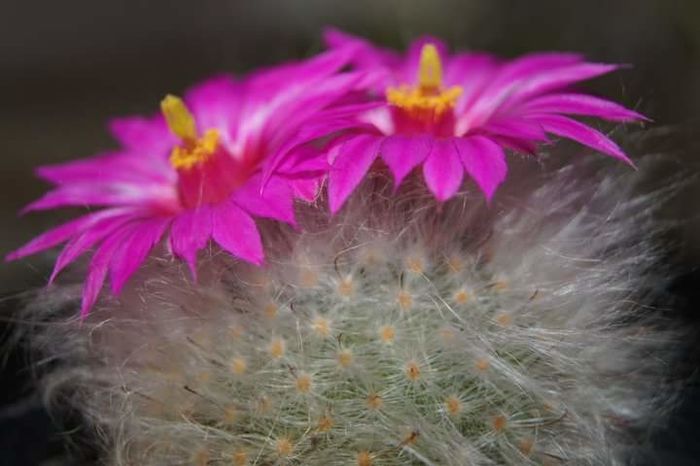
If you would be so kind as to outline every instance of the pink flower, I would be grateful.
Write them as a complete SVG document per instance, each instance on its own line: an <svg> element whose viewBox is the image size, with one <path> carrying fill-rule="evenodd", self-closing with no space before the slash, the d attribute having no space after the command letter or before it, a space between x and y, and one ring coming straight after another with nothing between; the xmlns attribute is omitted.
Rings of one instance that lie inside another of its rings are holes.
<svg viewBox="0 0 700 466"><path fill-rule="evenodd" d="M395 52L376 47L364 40L332 29L326 33L326 41L333 50L353 50L355 69L371 72L373 79L365 79L366 90L381 98L380 105L369 110L349 112L336 109L327 111L322 118L327 123L319 126L319 131L338 131L342 134L330 148L327 156L332 164L329 174L329 202L332 212L337 212L379 156L389 168L397 186L414 168L421 164L426 185L438 200L443 201L453 197L462 184L465 173L472 178L489 200L506 175L507 167L503 148L534 154L538 143L547 142L550 134L573 140L631 164L621 149L605 135L567 115L590 116L618 122L642 120L643 116L612 102L570 90L572 84L611 72L619 66L585 62L579 55L564 53L539 53L504 62L486 54L464 53L448 55L444 44L437 39L425 38L413 42L404 58Z"/></svg>
<svg viewBox="0 0 700 466"><path fill-rule="evenodd" d="M194 88L183 99L168 95L161 103L162 114L151 118L134 117L114 120L109 127L123 148L118 151L63 164L38 168L38 175L57 187L27 207L25 211L44 210L67 206L104 207L46 232L7 256L7 260L14 260L67 242L57 260L50 280L89 249L95 247L83 292L82 315L86 314L94 303L109 272L112 292L116 295L167 231L171 253L187 262L194 276L196 272L196 255L211 239L235 257L254 264L261 264L264 256L261 238L253 217L263 217L294 224L294 198L314 199L319 177L327 168L313 148L306 147L295 151L269 178L265 191L261 193L261 163L294 135L307 118L346 94L355 79L352 74L337 74L338 70L347 63L348 56L343 52L331 51L304 62L285 65L258 73L238 82L226 77L214 78Z"/></svg>

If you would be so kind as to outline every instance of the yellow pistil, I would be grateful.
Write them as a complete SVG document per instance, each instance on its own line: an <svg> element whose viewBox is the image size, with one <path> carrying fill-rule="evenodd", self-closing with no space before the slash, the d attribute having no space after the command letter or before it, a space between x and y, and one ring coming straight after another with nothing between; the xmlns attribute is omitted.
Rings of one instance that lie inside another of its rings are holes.
<svg viewBox="0 0 700 466"><path fill-rule="evenodd" d="M161 102L161 111L171 132L182 140L182 144L173 148L170 157L170 162L174 168L187 170L207 160L217 150L219 139L219 132L214 129L209 129L200 137L194 117L191 113L182 99L172 95L167 95Z"/></svg>
<svg viewBox="0 0 700 466"><path fill-rule="evenodd" d="M463 90L460 86L455 86L445 89L442 85L442 66L437 49L433 44L425 44L421 50L418 74L418 86L412 86L405 84L395 87L389 87L386 91L386 98L389 103L406 111L416 116L424 115L428 112L438 116L454 107Z"/></svg>

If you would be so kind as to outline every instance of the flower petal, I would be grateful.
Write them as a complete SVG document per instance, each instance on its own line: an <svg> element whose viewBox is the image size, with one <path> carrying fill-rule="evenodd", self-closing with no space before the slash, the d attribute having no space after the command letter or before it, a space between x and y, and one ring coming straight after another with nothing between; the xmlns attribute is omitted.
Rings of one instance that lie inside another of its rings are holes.
<svg viewBox="0 0 700 466"><path fill-rule="evenodd" d="M390 169L394 177L395 184L395 188L398 188L402 181L415 167L424 162L431 150L432 142L432 138L425 136L390 136L383 139L380 149L381 157Z"/></svg>
<svg viewBox="0 0 700 466"><path fill-rule="evenodd" d="M58 274L67 266L73 262L81 255L94 245L101 241L108 236L134 218L134 214L130 213L119 216L106 218L98 222L86 229L83 233L69 241L61 252L56 261L48 283L53 283Z"/></svg>
<svg viewBox="0 0 700 466"><path fill-rule="evenodd" d="M151 204L170 205L177 205L177 194L173 186L163 183L136 183L132 182L116 183L102 183L98 178L89 182L67 184L48 192L41 197L24 208L21 213L33 211L50 209L67 206L80 206L143 205Z"/></svg>
<svg viewBox="0 0 700 466"><path fill-rule="evenodd" d="M159 241L171 220L170 216L151 219L136 223L132 228L130 234L124 238L120 245L114 252L111 260L110 275L112 293L116 296L120 293L125 283L143 262L150 251Z"/></svg>
<svg viewBox="0 0 700 466"><path fill-rule="evenodd" d="M212 210L212 227L213 238L222 248L238 258L257 265L263 264L264 256L262 242L256 224L249 214L232 202L225 202Z"/></svg>
<svg viewBox="0 0 700 466"><path fill-rule="evenodd" d="M83 288L81 310L81 319L86 318L90 310L95 303L103 285L109 265L116 249L122 244L123 240L131 234L132 230L129 225L108 238L102 243L93 256L88 267L88 274Z"/></svg>
<svg viewBox="0 0 700 466"><path fill-rule="evenodd" d="M490 135L496 135L518 140L526 140L534 142L544 142L548 140L547 136L540 123L535 119L526 120L521 118L519 119L513 118L488 122L484 127L480 128L480 132L484 132Z"/></svg>
<svg viewBox="0 0 700 466"><path fill-rule="evenodd" d="M293 199L294 197L293 191L287 182L279 176L272 176L262 190L262 175L258 174L248 180L244 185L237 189L232 193L231 198L237 205L253 215L282 221L293 225L296 224Z"/></svg>
<svg viewBox="0 0 700 466"><path fill-rule="evenodd" d="M119 215L123 213L124 209L109 209L86 215L52 229L35 238L20 248L7 255L5 261L12 261L30 255L57 245L86 230L99 221L105 218Z"/></svg>
<svg viewBox="0 0 700 466"><path fill-rule="evenodd" d="M395 84L395 78L390 71L402 65L402 60L399 54L392 50L375 46L370 42L360 37L354 36L334 28L326 28L323 35L325 44L330 48L335 49L340 49L342 48L354 51L350 62L357 68L363 70L372 70L376 77L372 82L371 88L382 92L388 84Z"/></svg>
<svg viewBox="0 0 700 466"><path fill-rule="evenodd" d="M501 146L488 138L483 136L473 136L465 138L458 138L452 139L459 154L463 167L486 195L487 200L491 199L496 189L504 181L507 171L507 166L504 152Z"/></svg>
<svg viewBox="0 0 700 466"><path fill-rule="evenodd" d="M571 139L599 151L612 156L632 165L634 164L624 153L618 145L601 133L575 120L566 117L555 115L537 117L537 121L541 123L545 131L562 137Z"/></svg>
<svg viewBox="0 0 700 466"><path fill-rule="evenodd" d="M193 280L196 281L196 262L197 252L207 244L212 233L212 215L209 205L204 204L195 209L184 211L175 218L172 223L169 240L171 248L174 254L186 261L190 270Z"/></svg>
<svg viewBox="0 0 700 466"><path fill-rule="evenodd" d="M169 156L170 150L177 141L176 137L171 133L166 124L164 118L160 115L150 118L146 118L138 116L115 118L109 122L109 128L111 133L122 145L138 154L146 154L155 158L160 158L165 159Z"/></svg>
<svg viewBox="0 0 700 466"><path fill-rule="evenodd" d="M149 158L141 158L121 153L108 153L88 158L52 165L37 167L36 172L37 176L55 184L62 184L92 182L98 179L102 182L172 182L176 180L175 172L165 159Z"/></svg>
<svg viewBox="0 0 700 466"><path fill-rule="evenodd" d="M189 90L185 95L185 99L194 117L200 132L210 129L218 129L223 136L229 134L238 124L242 106L243 89L241 84L236 82L229 75L219 75L209 79Z"/></svg>
<svg viewBox="0 0 700 466"><path fill-rule="evenodd" d="M559 113L592 116L597 117L611 121L619 121L623 122L632 121L649 120L640 114L611 101L584 94L565 93L551 95L544 95L528 101L523 106L523 111L530 114L553 113Z"/></svg>
<svg viewBox="0 0 700 466"><path fill-rule="evenodd" d="M458 153L452 138L448 139L435 140L432 146L432 150L423 166L423 171L427 186L439 201L444 201L452 197L458 190L462 183L464 172Z"/></svg>
<svg viewBox="0 0 700 466"><path fill-rule="evenodd" d="M586 80L609 73L618 69L620 65L595 63L581 63L567 66L534 76L519 83L517 87L513 88L513 92L510 98L511 101L517 100L518 101L540 94L560 89L573 83Z"/></svg>
<svg viewBox="0 0 700 466"><path fill-rule="evenodd" d="M329 175L329 186L328 191L330 210L335 214L342 206L352 192L359 184L378 155L379 145L382 139L373 135L360 135L346 141L339 146L337 155L332 165Z"/></svg>
<svg viewBox="0 0 700 466"><path fill-rule="evenodd" d="M310 203L314 202L318 198L323 180L322 178L318 178L314 179L298 179L291 182L294 193L296 197Z"/></svg>

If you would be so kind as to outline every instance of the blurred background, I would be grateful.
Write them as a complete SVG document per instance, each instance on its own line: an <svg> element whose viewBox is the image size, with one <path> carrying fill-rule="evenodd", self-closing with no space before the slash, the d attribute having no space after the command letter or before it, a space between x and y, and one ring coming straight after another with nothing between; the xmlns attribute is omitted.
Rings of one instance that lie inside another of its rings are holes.
<svg viewBox="0 0 700 466"><path fill-rule="evenodd" d="M425 33L441 36L456 49L484 50L508 57L535 50L563 50L583 52L590 60L630 64L634 67L591 82L589 89L640 110L655 121L651 129L664 135L653 150L671 152L687 163L688 174L697 173L698 146L693 139L700 125L700 0L660 0L441 0L220 0L120 1L68 0L60 1L4 1L0 19L0 213L4 227L0 231L0 254L4 254L65 217L65 213L39 213L17 218L19 208L40 196L46 187L32 176L33 167L89 155L114 146L103 125L110 116L154 112L164 93L180 93L195 81L221 71L244 73L251 68L309 55L321 49L321 28L331 24L388 46L403 48L412 38ZM1 388L5 407L0 410L0 464L73 464L69 460L52 462L48 459L64 457L60 436L27 388L22 357L8 352ZM679 312L695 326L700 282L696 269L700 261L700 230L696 216L700 209L700 189L694 185L674 203L672 217L690 220L678 237L672 253L683 272L675 288L684 303ZM700 464L694 428L700 409L690 400L673 422L669 434L654 440L660 445L661 465ZM16 303L10 298L18 291L46 283L51 258L44 256L0 266L0 290L5 316Z"/></svg>

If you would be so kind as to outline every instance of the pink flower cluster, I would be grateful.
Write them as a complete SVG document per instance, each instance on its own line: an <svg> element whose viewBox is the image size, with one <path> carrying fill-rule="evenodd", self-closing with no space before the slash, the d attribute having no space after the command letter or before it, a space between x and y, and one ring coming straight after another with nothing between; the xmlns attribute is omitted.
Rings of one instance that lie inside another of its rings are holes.
<svg viewBox="0 0 700 466"><path fill-rule="evenodd" d="M295 200L314 202L327 178L328 203L333 214L337 212L379 158L391 170L396 188L419 164L427 187L440 202L456 195L466 177L472 179L489 200L507 175L506 150L531 154L552 135L567 138L629 163L629 159L611 139L570 116L589 116L617 122L641 120L645 117L612 102L572 90L572 84L614 71L619 66L586 62L579 55L564 53L536 53L507 62L483 53L449 53L441 41L428 37L413 42L404 56L333 29L326 34L327 51L305 61L283 64L237 80L226 76L215 77L191 89L182 99L168 94L161 103L161 111L155 116L114 119L109 127L122 149L81 160L39 168L36 173L55 187L24 210L31 211L73 206L92 208L90 212L42 234L6 257L11 261L65 243L57 259L50 280L88 250L93 250L83 291L82 314L87 315L108 276L115 296L163 237L171 254L187 263L196 278L196 253L212 241L236 258L259 265L264 261L263 244L254 217L263 217L295 225Z"/></svg>

